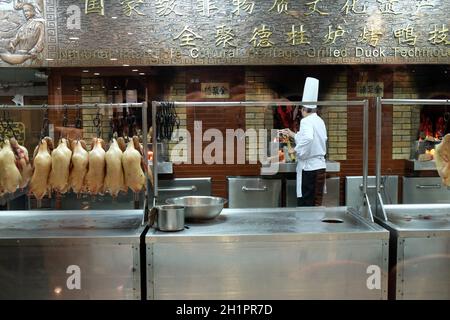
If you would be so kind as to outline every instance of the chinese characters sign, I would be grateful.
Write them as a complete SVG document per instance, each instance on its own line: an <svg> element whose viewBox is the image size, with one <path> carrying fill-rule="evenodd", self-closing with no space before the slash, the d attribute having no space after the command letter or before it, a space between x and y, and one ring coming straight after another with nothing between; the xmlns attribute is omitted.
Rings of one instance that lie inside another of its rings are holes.
<svg viewBox="0 0 450 320"><path fill-rule="evenodd" d="M204 98L217 99L227 99L230 97L229 84L227 83L202 83L201 86L202 97Z"/></svg>
<svg viewBox="0 0 450 320"><path fill-rule="evenodd" d="M365 98L366 97L383 97L384 93L384 83L382 82L357 82L357 97Z"/></svg>
<svg viewBox="0 0 450 320"><path fill-rule="evenodd" d="M31 17L11 1L0 1L0 66L80 66L145 65L281 65L304 64L397 64L450 63L450 1L420 0L221 0L42 0L43 8L37 4ZM25 59L12 58L7 54L23 54Z"/></svg>

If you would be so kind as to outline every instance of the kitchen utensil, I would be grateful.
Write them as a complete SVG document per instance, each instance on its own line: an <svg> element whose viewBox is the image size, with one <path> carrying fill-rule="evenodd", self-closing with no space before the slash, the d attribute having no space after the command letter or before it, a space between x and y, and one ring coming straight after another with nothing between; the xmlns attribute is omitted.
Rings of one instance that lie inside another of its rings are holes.
<svg viewBox="0 0 450 320"><path fill-rule="evenodd" d="M184 206L185 208L185 217L188 219L213 219L217 217L221 212L227 200L223 198L219 197L205 196L184 196L182 197L168 198L165 203Z"/></svg>
<svg viewBox="0 0 450 320"><path fill-rule="evenodd" d="M149 224L152 228L156 221L156 228L161 231L180 231L184 229L185 217L185 207L178 205L162 205L151 209L149 220Z"/></svg>

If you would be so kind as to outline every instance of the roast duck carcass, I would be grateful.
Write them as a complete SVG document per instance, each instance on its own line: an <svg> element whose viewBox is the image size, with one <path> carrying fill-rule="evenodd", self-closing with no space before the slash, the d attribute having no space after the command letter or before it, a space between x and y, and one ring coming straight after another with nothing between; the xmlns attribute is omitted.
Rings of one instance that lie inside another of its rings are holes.
<svg viewBox="0 0 450 320"><path fill-rule="evenodd" d="M106 174L104 182L104 191L110 193L112 197L116 197L120 191L126 191L127 189L124 182L124 176L122 164L122 160L123 152L120 147L116 139L113 140L108 150L105 155L106 167Z"/></svg>
<svg viewBox="0 0 450 320"><path fill-rule="evenodd" d="M68 191L69 187L70 163L71 165L72 152L69 147L69 143L67 139L61 138L58 147L54 149L51 155L52 161L52 166L50 174L49 181L50 188L54 191L61 193L65 193Z"/></svg>
<svg viewBox="0 0 450 320"><path fill-rule="evenodd" d="M105 168L105 157L104 140L99 138L92 138L91 150L89 153L89 166L88 171L86 175L86 182L88 191L92 195L103 194L104 190Z"/></svg>
<svg viewBox="0 0 450 320"><path fill-rule="evenodd" d="M14 193L19 187L21 183L22 177L20 172L16 164L16 157L10 143L9 139L6 139L3 146L0 151L0 194L7 193Z"/></svg>
<svg viewBox="0 0 450 320"><path fill-rule="evenodd" d="M144 170L147 168L143 162L143 154L142 147L139 142L139 138L134 135L133 139L128 142L127 147L123 154L122 162L125 176L125 183L126 187L131 189L133 192L137 193L141 191L145 185L145 175Z"/></svg>
<svg viewBox="0 0 450 320"><path fill-rule="evenodd" d="M51 152L53 148L53 141L48 137L41 140L41 141L35 150L33 160L33 174L30 181L29 186L29 192L34 195L36 199L41 200L49 191L49 186L48 182L50 173L52 166L52 161Z"/></svg>
<svg viewBox="0 0 450 320"><path fill-rule="evenodd" d="M81 140L75 140L71 142L72 146L72 150L73 150L71 162L71 169L69 179L69 185L75 194L79 194L85 191L85 178L88 171L89 156L86 145L85 141Z"/></svg>
<svg viewBox="0 0 450 320"><path fill-rule="evenodd" d="M443 138L440 144L436 145L435 150L435 157L436 165L438 173L442 179L443 184L450 188L450 134L446 134Z"/></svg>
<svg viewBox="0 0 450 320"><path fill-rule="evenodd" d="M11 138L10 141L11 147L15 155L16 159L16 165L20 172L21 176L21 182L19 188L21 189L25 188L28 184L31 178L33 171L30 161L29 156L28 150L23 146L21 146L15 138Z"/></svg>

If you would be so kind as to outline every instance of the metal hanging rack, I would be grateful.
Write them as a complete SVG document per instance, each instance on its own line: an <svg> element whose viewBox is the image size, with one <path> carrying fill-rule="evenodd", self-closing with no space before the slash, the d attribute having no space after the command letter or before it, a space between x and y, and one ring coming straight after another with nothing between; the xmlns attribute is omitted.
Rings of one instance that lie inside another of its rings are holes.
<svg viewBox="0 0 450 320"><path fill-rule="evenodd" d="M376 189L377 195L376 212L378 216L381 211L381 217L384 221L388 221L386 210L386 205L385 205L381 195L381 166L382 162L381 151L382 135L381 137L382 121L382 109L384 105L418 105L441 106L450 106L450 100L438 99L383 99L378 97L376 101ZM391 204L390 206L396 206Z"/></svg>
<svg viewBox="0 0 450 320"><path fill-rule="evenodd" d="M142 114L142 126L143 132L147 132L148 122L147 112L148 106L146 101L141 103L128 103L86 104L66 105L68 104L58 105L26 105L22 106L10 105L4 105L0 110L6 111L9 110L19 110L35 111L44 110L44 119L40 135L41 140L47 134L49 122L48 113L50 109L60 110L75 109L77 110L77 116L76 127L81 125L81 109L94 109L99 110L103 108L107 109L110 108L141 108ZM149 176L146 170L144 173L146 177L146 188L148 197L144 197L144 211L143 218L145 216L148 206L148 200L151 192ZM144 152L143 156L145 160L147 160L148 148L147 135L142 133L142 140ZM144 224L144 218L143 219Z"/></svg>
<svg viewBox="0 0 450 320"><path fill-rule="evenodd" d="M219 102L194 102L172 101L152 101L152 126L153 130L152 139L152 143L153 159L158 159L157 130L156 116L159 108L170 103L174 108L177 107L259 107L264 108L273 106L281 103L287 106L306 106L310 105L325 106L332 106L363 107L363 193L364 213L371 222L375 222L372 212L369 199L367 193L368 159L369 109L369 102L367 99L356 101L315 101L311 102L275 100L263 101L241 101ZM152 167L153 175L153 206L157 205L158 193L158 169L157 160L153 160L157 163Z"/></svg>

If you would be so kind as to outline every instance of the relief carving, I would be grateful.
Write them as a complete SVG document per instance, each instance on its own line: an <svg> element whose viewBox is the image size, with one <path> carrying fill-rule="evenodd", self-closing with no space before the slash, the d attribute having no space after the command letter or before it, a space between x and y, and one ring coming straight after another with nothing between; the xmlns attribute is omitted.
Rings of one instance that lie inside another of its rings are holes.
<svg viewBox="0 0 450 320"><path fill-rule="evenodd" d="M42 60L41 56L45 46L45 21L43 18L43 5L42 0L35 1L29 0L22 1L0 0L0 14L2 17L0 25L0 42L2 46L0 53L0 59L11 65L18 65L26 63L35 64ZM23 17L19 20L17 16L21 10Z"/></svg>

